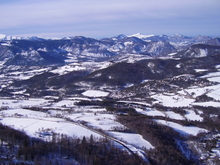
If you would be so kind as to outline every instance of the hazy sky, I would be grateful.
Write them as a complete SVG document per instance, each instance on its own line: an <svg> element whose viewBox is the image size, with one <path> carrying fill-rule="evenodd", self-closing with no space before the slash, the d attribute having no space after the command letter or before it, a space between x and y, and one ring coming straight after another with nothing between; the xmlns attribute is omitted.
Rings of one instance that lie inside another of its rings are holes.
<svg viewBox="0 0 220 165"><path fill-rule="evenodd" d="M115 36L120 34L124 34L128 35L140 32L144 34L166 34L171 35L176 33L193 36L198 35L220 35L220 0L0 0L0 34L24 36L62 37L69 36L75 36L82 35L88 37L98 38Z"/></svg>

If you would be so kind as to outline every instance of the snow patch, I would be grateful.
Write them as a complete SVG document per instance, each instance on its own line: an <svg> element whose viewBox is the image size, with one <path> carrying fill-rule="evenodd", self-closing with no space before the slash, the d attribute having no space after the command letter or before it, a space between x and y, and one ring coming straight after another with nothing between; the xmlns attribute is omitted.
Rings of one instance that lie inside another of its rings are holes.
<svg viewBox="0 0 220 165"><path fill-rule="evenodd" d="M40 51L47 52L47 51L46 47L42 48L38 48L37 51Z"/></svg>
<svg viewBox="0 0 220 165"><path fill-rule="evenodd" d="M150 35L145 35L140 33L136 33L138 34L134 34L127 37L136 37L141 39L150 38L148 37L152 37L156 36L152 34Z"/></svg>
<svg viewBox="0 0 220 165"><path fill-rule="evenodd" d="M175 53L171 53L167 55L169 56L173 56L177 54L176 52Z"/></svg>
<svg viewBox="0 0 220 165"><path fill-rule="evenodd" d="M113 135L116 138L120 140L125 141L127 143L134 145L134 146L139 148L142 149L143 147L147 149L152 149L155 147L148 142L149 141L144 140L142 136L137 134L126 133L118 132L110 132L112 136Z"/></svg>
<svg viewBox="0 0 220 165"><path fill-rule="evenodd" d="M131 45L134 43L132 42L124 42L125 47L126 46Z"/></svg>
<svg viewBox="0 0 220 165"><path fill-rule="evenodd" d="M82 66L78 64L70 64L72 65L67 65L60 67L57 69L51 71L52 73L56 73L60 75L66 74L73 71L77 71L86 70L86 67Z"/></svg>
<svg viewBox="0 0 220 165"><path fill-rule="evenodd" d="M208 53L207 50L201 49L200 50L200 57L206 57Z"/></svg>
<svg viewBox="0 0 220 165"><path fill-rule="evenodd" d="M5 34L0 34L0 39L4 39L6 36Z"/></svg>
<svg viewBox="0 0 220 165"><path fill-rule="evenodd" d="M208 71L208 69L195 69L196 72L203 72Z"/></svg>
<svg viewBox="0 0 220 165"><path fill-rule="evenodd" d="M176 67L177 68L181 68L181 64L177 64Z"/></svg>
<svg viewBox="0 0 220 165"><path fill-rule="evenodd" d="M154 120L157 122L164 125L168 126L172 128L176 131L183 135L192 135L196 136L198 133L205 132L209 132L205 129L194 126L184 126L176 123L163 120Z"/></svg>
<svg viewBox="0 0 220 165"><path fill-rule="evenodd" d="M188 120L195 121L203 121L203 119L200 115L196 114L193 110L187 110L187 114L185 116Z"/></svg>
<svg viewBox="0 0 220 165"><path fill-rule="evenodd" d="M212 101L208 102L197 102L192 104L194 105L206 107L215 107L220 108L220 102L215 102Z"/></svg>
<svg viewBox="0 0 220 165"><path fill-rule="evenodd" d="M168 116L166 117L168 117L172 119L180 120L184 120L185 118L179 114L176 113L172 111L168 111L164 113Z"/></svg>
<svg viewBox="0 0 220 165"><path fill-rule="evenodd" d="M153 96L151 96L155 99L159 101L155 102L156 103L162 104L163 106L172 107L186 107L190 105L190 104L194 102L194 99L188 98L183 97L185 96L174 95L170 96L168 95L158 94Z"/></svg>
<svg viewBox="0 0 220 165"><path fill-rule="evenodd" d="M89 97L104 97L109 95L109 92L106 92L98 90L88 90L82 93L82 95Z"/></svg>

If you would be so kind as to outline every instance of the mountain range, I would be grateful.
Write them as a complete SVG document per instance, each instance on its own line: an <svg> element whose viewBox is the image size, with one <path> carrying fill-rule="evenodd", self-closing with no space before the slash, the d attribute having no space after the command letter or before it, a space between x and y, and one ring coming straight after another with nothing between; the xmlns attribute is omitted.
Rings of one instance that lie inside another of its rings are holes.
<svg viewBox="0 0 220 165"><path fill-rule="evenodd" d="M100 40L81 36L71 37L53 40L51 39L44 39L36 37L18 38L4 36L0 42L0 58L1 62L0 69L0 74L2 78L0 84L2 87L0 94L4 94L14 92L19 88L26 89L27 96L33 93L43 94L38 91L44 91L53 88L52 91L46 93L53 93L57 95L58 90L67 88L70 91L78 92L68 88L80 80L87 83L94 82L98 84L102 83L114 86L116 85L122 87L127 84L140 82L146 79L160 79L175 76L179 74L190 74L194 69L205 68L218 60L218 58L211 59L210 56L217 56L220 52L220 39L205 36L189 37L177 34L172 36L160 35L162 36L150 35L143 35L138 33L130 36L123 35L119 35L115 37L100 39ZM209 65L204 62L197 63L189 61L198 61L198 59L209 59ZM63 81L58 86L50 82L58 82L61 80ZM185 67L175 68L178 63ZM34 84L38 84L36 88L30 87ZM77 89L85 88L81 86ZM43 85L44 90L40 89ZM29 85L25 85L27 81ZM27 92L31 89L31 93ZM95 76L96 73L100 76ZM35 83L29 83L33 81ZM37 92L32 92L36 90Z"/></svg>

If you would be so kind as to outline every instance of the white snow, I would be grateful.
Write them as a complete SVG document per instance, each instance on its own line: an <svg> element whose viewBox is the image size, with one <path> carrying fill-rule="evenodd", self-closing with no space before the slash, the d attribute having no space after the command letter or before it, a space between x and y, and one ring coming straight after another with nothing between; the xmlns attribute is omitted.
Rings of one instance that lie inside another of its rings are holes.
<svg viewBox="0 0 220 165"><path fill-rule="evenodd" d="M196 72L203 72L208 71L208 69L195 69Z"/></svg>
<svg viewBox="0 0 220 165"><path fill-rule="evenodd" d="M211 86L204 87L200 87L194 86L187 89L185 89L181 91L177 92L180 93L178 94L185 95L185 97L189 96L195 98L204 94L205 94L210 97L211 97L216 100L220 100L220 84Z"/></svg>
<svg viewBox="0 0 220 165"><path fill-rule="evenodd" d="M67 64L64 66L58 68L51 71L52 73L56 73L60 75L66 74L70 72L77 71L86 71L84 70L94 71L99 69L103 69L110 66L111 65L113 64L110 62L83 62L81 63L77 62L73 62L77 60L76 59L73 55L73 57L69 57L67 58L71 58L66 61L67 62L69 62L69 64Z"/></svg>
<svg viewBox="0 0 220 165"><path fill-rule="evenodd" d="M70 108L68 107L73 107L75 102L78 102L74 100L75 101L71 100L67 100L65 99L63 100L62 100L53 104L52 107L59 107L57 108L65 107Z"/></svg>
<svg viewBox="0 0 220 165"><path fill-rule="evenodd" d="M167 55L169 56L173 56L177 54L176 52L175 53L171 53Z"/></svg>
<svg viewBox="0 0 220 165"><path fill-rule="evenodd" d="M203 119L200 115L196 114L193 110L187 110L187 114L185 116L188 120L195 121L203 121Z"/></svg>
<svg viewBox="0 0 220 165"><path fill-rule="evenodd" d="M220 72L213 72L208 74L207 74L203 76L200 77L202 78L207 78L209 81L220 82Z"/></svg>
<svg viewBox="0 0 220 165"><path fill-rule="evenodd" d="M138 34L134 34L127 37L136 37L142 39L143 39L155 36L156 35L150 34L152 35L145 35L140 33L136 33Z"/></svg>
<svg viewBox="0 0 220 165"><path fill-rule="evenodd" d="M92 113L73 113L75 114L67 115L70 119L77 121L83 121L88 122L88 125L93 127L93 128L105 130L105 131L114 130L114 128L119 127L123 128L125 127L121 124L115 121L115 115L111 114L102 114L96 113L98 114ZM94 108L94 112L98 112L95 110ZM105 110L103 109L102 109L103 111Z"/></svg>
<svg viewBox="0 0 220 165"><path fill-rule="evenodd" d="M196 102L192 104L194 105L206 107L210 107L208 106L212 107L215 107L220 108L220 102L215 102L212 101L208 102Z"/></svg>
<svg viewBox="0 0 220 165"><path fill-rule="evenodd" d="M218 82L220 83L220 72L213 72L208 74L207 74L203 76L201 76L201 78L205 78L209 80L209 81ZM218 65L215 67L217 68L220 66Z"/></svg>
<svg viewBox="0 0 220 165"><path fill-rule="evenodd" d="M41 138L44 140L51 140L52 133L64 134L72 137L76 137L81 138L84 136L89 138L92 134L96 139L103 138L103 135L100 134L85 127L79 123L87 123L87 127L88 126L94 129L100 129L110 134L114 137L118 138L123 139L123 143L131 150L135 152L144 158L144 152L141 150L143 146L146 150L154 147L147 141L143 139L141 135L137 134L119 133L113 131L126 129L126 127L116 121L116 116L107 112L105 108L94 106L79 107L73 104L77 101L85 98L72 97L58 102L51 102L51 100L37 99L22 100L4 99L0 99L0 106L8 106L9 109L0 111L1 118L0 122L15 129L24 131L28 135L32 137L36 137ZM30 106L37 106L49 109L45 112L36 111L25 109L19 108L25 105ZM75 122L66 121L67 117ZM115 142L116 146L120 147L120 143ZM97 92L100 94L100 91Z"/></svg>
<svg viewBox="0 0 220 165"><path fill-rule="evenodd" d="M220 82L220 76L215 76L217 77L213 77L207 78L209 81L218 82ZM220 72L219 71L219 73L220 73Z"/></svg>
<svg viewBox="0 0 220 165"><path fill-rule="evenodd" d="M134 86L134 84L127 84L123 87L128 88Z"/></svg>
<svg viewBox="0 0 220 165"><path fill-rule="evenodd" d="M132 42L124 42L125 47L126 46L131 45L134 43Z"/></svg>
<svg viewBox="0 0 220 165"><path fill-rule="evenodd" d="M181 64L177 64L176 67L177 68L181 68Z"/></svg>
<svg viewBox="0 0 220 165"><path fill-rule="evenodd" d="M153 109L148 109L144 110L139 108L136 108L136 111L139 113L149 116L160 116L165 117L165 114L163 112Z"/></svg>
<svg viewBox="0 0 220 165"><path fill-rule="evenodd" d="M7 74L7 77L13 77L13 79L24 80L28 79L34 76L34 75L38 75L49 70L49 68L44 68L40 69L35 69L28 71L22 71L24 72L17 71L11 72Z"/></svg>
<svg viewBox="0 0 220 165"><path fill-rule="evenodd" d="M122 48L123 50L124 44L123 46L120 42L120 44L118 43L112 46L108 49L106 50L113 52L117 52L121 50Z"/></svg>
<svg viewBox="0 0 220 165"><path fill-rule="evenodd" d="M171 94L157 94L152 96L153 98L157 100L157 101L154 102L154 104L158 104L158 103L168 107L187 107L191 105L195 105L208 106L218 107L220 106L220 102L216 102L220 100L220 84L217 85L210 86L204 87L193 87L177 92L179 93L175 95ZM202 95L206 95L212 98L217 101L211 102L195 102L195 98Z"/></svg>
<svg viewBox="0 0 220 165"><path fill-rule="evenodd" d="M158 116L167 117L172 119L181 120L185 120L185 118L181 115L172 111L160 111L153 109L149 109L149 108L145 110L144 110L140 108L136 108L136 111L139 113L149 116Z"/></svg>
<svg viewBox="0 0 220 165"><path fill-rule="evenodd" d="M100 135L93 132L82 127L68 122L60 121L59 120L57 121L43 120L26 118L3 118L1 121L3 124L11 126L16 129L20 130L24 130L27 134L28 135L32 137L36 137L38 132L43 129L44 130L50 129L52 132L63 134L61 133L71 136L75 136L81 138L84 136L86 137L90 137L92 135L95 137L101 137Z"/></svg>
<svg viewBox="0 0 220 165"><path fill-rule="evenodd" d="M13 94L24 94L25 91L26 93L26 89L18 91L14 92L10 92Z"/></svg>
<svg viewBox="0 0 220 165"><path fill-rule="evenodd" d="M25 100L21 100L5 99L0 99L0 106L7 106L9 108L19 108L27 106L37 106L41 107L40 106L45 104L45 103L49 101L47 100L41 99L37 99L31 98L33 99Z"/></svg>
<svg viewBox="0 0 220 165"><path fill-rule="evenodd" d="M172 111L166 111L165 113L167 116L168 117L172 119L181 120L185 120L185 118L179 114Z"/></svg>
<svg viewBox="0 0 220 165"><path fill-rule="evenodd" d="M173 128L173 129L181 134L186 135L192 135L196 136L199 133L203 132L207 132L207 130L205 129L194 126L184 126L176 123L163 120L154 120L159 123L170 127Z"/></svg>
<svg viewBox="0 0 220 165"><path fill-rule="evenodd" d="M207 56L208 53L207 50L203 49L200 49L200 57L204 57Z"/></svg>
<svg viewBox="0 0 220 165"><path fill-rule="evenodd" d="M220 101L220 89L220 85L218 85L219 87L215 88L211 91L208 93L207 92L207 96L214 98L216 100Z"/></svg>
<svg viewBox="0 0 220 165"><path fill-rule="evenodd" d="M216 65L215 67L216 69L220 69L220 65Z"/></svg>
<svg viewBox="0 0 220 165"><path fill-rule="evenodd" d="M156 94L158 95L151 96L155 99L159 101L155 102L156 103L160 103L165 106L170 107L185 107L189 106L193 101L194 103L194 99L186 98L183 96L175 95L171 95L171 96L160 94Z"/></svg>
<svg viewBox="0 0 220 165"><path fill-rule="evenodd" d="M47 48L45 47L43 48L39 48L36 50L41 51L47 52Z"/></svg>
<svg viewBox="0 0 220 165"><path fill-rule="evenodd" d="M28 118L36 118L36 119L49 117L48 114L43 112L29 110L23 109L18 108L20 109L13 109L0 111L0 114L2 114L2 116L6 117L21 116Z"/></svg>
<svg viewBox="0 0 220 165"><path fill-rule="evenodd" d="M11 46L11 44L9 43L1 43L2 46Z"/></svg>
<svg viewBox="0 0 220 165"><path fill-rule="evenodd" d="M82 95L90 97L104 97L109 95L109 92L106 92L98 90L88 90L84 92L83 91Z"/></svg>
<svg viewBox="0 0 220 165"><path fill-rule="evenodd" d="M0 39L4 39L6 36L5 34L0 34Z"/></svg>
<svg viewBox="0 0 220 165"><path fill-rule="evenodd" d="M86 67L83 66L78 64L70 64L72 65L67 65L60 67L57 69L51 71L52 73L56 73L60 75L66 74L73 71L77 71L86 70Z"/></svg>
<svg viewBox="0 0 220 165"><path fill-rule="evenodd" d="M154 146L152 146L149 142L144 139L143 138L141 135L128 133L116 132L110 132L111 135L118 139L126 142L127 143L134 145L134 146L139 148L142 149L143 147L147 149L151 149L152 148L153 150Z"/></svg>

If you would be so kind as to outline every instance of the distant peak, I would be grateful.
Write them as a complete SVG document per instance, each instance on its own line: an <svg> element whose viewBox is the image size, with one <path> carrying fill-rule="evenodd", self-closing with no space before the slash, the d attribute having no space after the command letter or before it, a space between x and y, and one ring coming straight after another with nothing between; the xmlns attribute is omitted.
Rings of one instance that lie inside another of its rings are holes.
<svg viewBox="0 0 220 165"><path fill-rule="evenodd" d="M169 37L167 35L163 34L158 37Z"/></svg>
<svg viewBox="0 0 220 165"><path fill-rule="evenodd" d="M136 34L131 35L128 37L136 37L141 39L146 38L152 37L156 35L150 34L152 35L145 35L140 33L136 33Z"/></svg>
<svg viewBox="0 0 220 165"><path fill-rule="evenodd" d="M15 40L44 40L44 38L37 36L26 37L18 36L9 36L4 34L0 34L0 40L6 40L4 41Z"/></svg>
<svg viewBox="0 0 220 165"><path fill-rule="evenodd" d="M0 34L0 39L4 39L6 36L5 34Z"/></svg>
<svg viewBox="0 0 220 165"><path fill-rule="evenodd" d="M180 34L176 34L178 33L174 34L173 36L178 37L184 37L184 35Z"/></svg>
<svg viewBox="0 0 220 165"><path fill-rule="evenodd" d="M127 35L121 34L115 37L114 38L118 39L122 39L128 36L125 36Z"/></svg>

